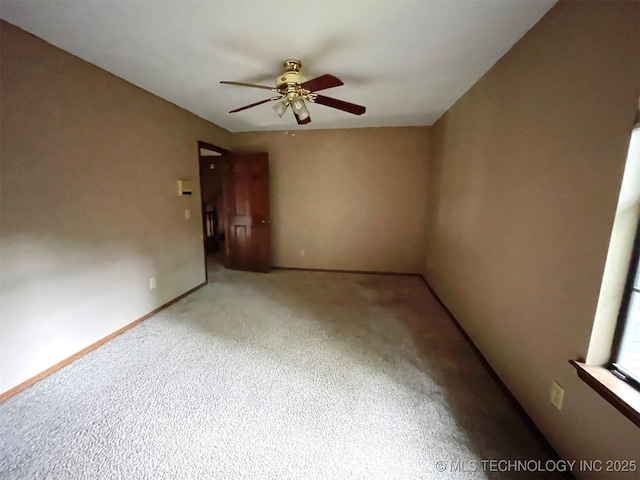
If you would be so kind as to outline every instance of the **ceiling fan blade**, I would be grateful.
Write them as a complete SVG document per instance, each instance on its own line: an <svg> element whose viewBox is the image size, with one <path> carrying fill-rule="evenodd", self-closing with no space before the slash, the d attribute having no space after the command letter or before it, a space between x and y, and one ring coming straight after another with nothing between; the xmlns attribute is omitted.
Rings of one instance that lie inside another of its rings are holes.
<svg viewBox="0 0 640 480"><path fill-rule="evenodd" d="M221 84L225 84L239 86L258 88L262 89L266 89L272 91L277 91L275 88L271 87L253 84L247 83L228 81L220 81Z"/></svg>
<svg viewBox="0 0 640 480"><path fill-rule="evenodd" d="M358 105L322 95L316 95L312 102L316 103L341 110L350 113L357 115L361 115L366 112L366 107Z"/></svg>
<svg viewBox="0 0 640 480"><path fill-rule="evenodd" d="M297 113L294 110L294 113L297 123L301 125L303 124L307 124L311 122L311 118L310 116L305 119L306 120L301 120Z"/></svg>
<svg viewBox="0 0 640 480"><path fill-rule="evenodd" d="M301 84L301 87L312 92L330 88L340 86L344 84L341 80L334 76L329 74L326 74L321 76L307 81Z"/></svg>
<svg viewBox="0 0 640 480"><path fill-rule="evenodd" d="M252 107L266 103L270 101L274 100L274 98L269 98L264 100L247 105L230 111L229 113L233 113L241 111Z"/></svg>

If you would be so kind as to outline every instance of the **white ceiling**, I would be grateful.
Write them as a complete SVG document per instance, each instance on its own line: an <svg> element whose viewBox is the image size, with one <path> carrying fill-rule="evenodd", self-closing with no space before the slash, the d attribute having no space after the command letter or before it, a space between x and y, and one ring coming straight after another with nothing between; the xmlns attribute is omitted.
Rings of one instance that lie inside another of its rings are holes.
<svg viewBox="0 0 640 480"><path fill-rule="evenodd" d="M44 1L2 0L0 14L2 18L112 73L231 131L430 125L472 86L557 0L479 0L405 1L401 0L337 1L299 0L295 1L257 0L206 1L96 0L91 1L49 0ZM302 73L309 79L328 72L342 79L345 85L321 93L368 107L364 115L356 116L319 105L309 106L313 121L310 125L297 126L291 112L279 119L269 103L229 115L229 110L267 98L270 94L265 90L219 85L220 79L273 85L285 58L300 58L303 63Z"/></svg>

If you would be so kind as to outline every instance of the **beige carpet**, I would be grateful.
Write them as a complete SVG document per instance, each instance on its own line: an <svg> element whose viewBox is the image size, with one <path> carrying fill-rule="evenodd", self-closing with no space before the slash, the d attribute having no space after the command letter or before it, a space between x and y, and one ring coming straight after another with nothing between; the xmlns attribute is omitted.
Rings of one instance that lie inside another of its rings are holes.
<svg viewBox="0 0 640 480"><path fill-rule="evenodd" d="M481 472L481 459L548 459L542 449L418 277L303 272L278 270L267 275L228 271L217 267L210 275L209 285L0 405L0 478L34 478L327 479L554 478L551 473Z"/></svg>

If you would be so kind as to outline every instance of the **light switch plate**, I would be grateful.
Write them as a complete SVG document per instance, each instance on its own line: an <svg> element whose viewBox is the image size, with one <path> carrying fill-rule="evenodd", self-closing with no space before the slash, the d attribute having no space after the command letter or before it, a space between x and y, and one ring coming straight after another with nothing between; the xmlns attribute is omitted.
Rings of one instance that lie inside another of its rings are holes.
<svg viewBox="0 0 640 480"><path fill-rule="evenodd" d="M550 396L550 400L553 405L559 410L561 410L563 405L564 393L564 389L555 381L554 381L551 388Z"/></svg>

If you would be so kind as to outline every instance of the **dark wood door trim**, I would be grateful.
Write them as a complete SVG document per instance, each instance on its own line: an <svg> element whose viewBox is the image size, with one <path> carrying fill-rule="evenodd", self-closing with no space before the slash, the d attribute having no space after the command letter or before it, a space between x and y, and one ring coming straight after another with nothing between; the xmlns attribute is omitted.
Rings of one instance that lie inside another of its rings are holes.
<svg viewBox="0 0 640 480"><path fill-rule="evenodd" d="M214 151L224 155L230 153L230 151L221 147L216 146L212 144L202 141L198 141L198 156L201 157L200 148L204 148L208 150Z"/></svg>

